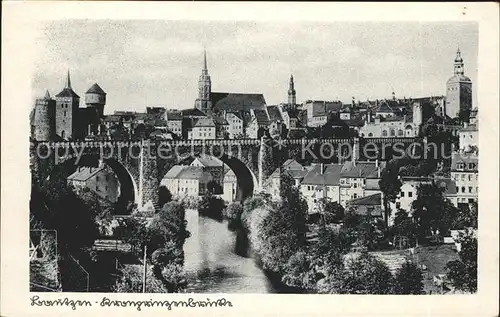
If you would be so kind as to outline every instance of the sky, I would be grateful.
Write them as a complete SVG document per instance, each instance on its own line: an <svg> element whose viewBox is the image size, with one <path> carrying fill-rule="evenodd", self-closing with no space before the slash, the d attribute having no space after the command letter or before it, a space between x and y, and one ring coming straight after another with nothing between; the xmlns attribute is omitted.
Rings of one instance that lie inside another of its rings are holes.
<svg viewBox="0 0 500 317"><path fill-rule="evenodd" d="M159 21L129 20L62 20L45 23L37 40L37 59L33 82L33 99L44 95L46 89L54 96L64 87L67 70L71 72L72 88L80 95L82 107L85 91L96 81L107 93L106 113L122 110L145 111L146 106L160 106L175 109L193 108L197 93L198 78L201 73L204 47L207 51L208 70L211 76L213 92L263 93L268 105L286 102L289 78L293 72L298 103L309 99L324 100L340 100L349 104L353 97L357 100L391 98L393 90L397 98L419 97L446 94L446 80L453 75L453 61L459 46L465 63L465 73L473 82L473 104L476 98L478 40L478 28L476 23L464 22L390 22L336 22L332 23L290 22Z"/></svg>

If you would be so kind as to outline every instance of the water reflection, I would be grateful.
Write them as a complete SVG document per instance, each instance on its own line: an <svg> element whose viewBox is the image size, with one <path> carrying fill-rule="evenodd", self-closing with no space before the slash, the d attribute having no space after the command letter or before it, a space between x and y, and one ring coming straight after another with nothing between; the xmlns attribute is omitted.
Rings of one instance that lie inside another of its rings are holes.
<svg viewBox="0 0 500 317"><path fill-rule="evenodd" d="M228 230L226 222L220 222L204 217L199 217L197 210L186 210L187 226L192 235L186 240L184 247L185 255L185 267L188 277L188 283L187 292L202 293L272 293L276 291L264 273L256 264L252 258L246 257L247 243L242 236ZM239 250L236 255L235 249Z"/></svg>

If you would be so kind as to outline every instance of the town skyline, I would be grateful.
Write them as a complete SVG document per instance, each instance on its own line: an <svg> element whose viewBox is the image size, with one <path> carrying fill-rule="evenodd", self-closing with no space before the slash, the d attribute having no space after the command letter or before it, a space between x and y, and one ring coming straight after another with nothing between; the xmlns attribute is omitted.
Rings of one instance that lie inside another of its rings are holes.
<svg viewBox="0 0 500 317"><path fill-rule="evenodd" d="M354 96L359 101L391 98L393 90L397 98L410 98L446 94L446 80L453 75L453 60L459 47L465 64L465 73L477 88L477 56L478 32L476 23L330 23L285 23L152 21L70 21L49 22L38 40L42 58L37 62L33 80L33 99L44 95L47 88L53 96L63 89L68 69L70 69L73 89L82 97L87 89L96 81L108 94L105 113L111 113L117 110L144 111L147 106L161 106L173 109L193 108L197 93L198 80L203 64L203 49L207 50L208 69L212 79L212 91L229 92L262 93L268 105L286 102L289 77L293 73L298 103L309 99L324 100L339 100L349 104ZM473 89L473 107L477 106L476 89ZM269 29L274 31L258 36L261 32ZM107 32L98 32L105 27Z"/></svg>

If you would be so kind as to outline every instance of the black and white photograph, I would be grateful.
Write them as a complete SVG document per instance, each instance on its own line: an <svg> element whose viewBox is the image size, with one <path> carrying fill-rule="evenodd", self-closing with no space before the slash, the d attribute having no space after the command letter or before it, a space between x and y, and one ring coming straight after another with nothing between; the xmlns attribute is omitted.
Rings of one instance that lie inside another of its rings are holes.
<svg viewBox="0 0 500 317"><path fill-rule="evenodd" d="M29 184L25 214L29 222L25 261L29 264L28 278L31 306L49 306L41 294L54 293L135 294L204 294L200 306L232 306L230 297L216 299L216 294L450 295L474 296L481 292L478 269L480 193L490 190L479 182L485 172L480 149L479 126L483 127L483 100L480 96L480 67L489 67L480 61L480 29L478 21L298 21L157 19L92 19L71 18L42 21L37 28L29 104L17 105L29 109L23 128L29 127L29 139L18 138L29 162ZM488 131L498 122L485 121ZM490 206L489 212L498 213L498 206Z"/></svg>

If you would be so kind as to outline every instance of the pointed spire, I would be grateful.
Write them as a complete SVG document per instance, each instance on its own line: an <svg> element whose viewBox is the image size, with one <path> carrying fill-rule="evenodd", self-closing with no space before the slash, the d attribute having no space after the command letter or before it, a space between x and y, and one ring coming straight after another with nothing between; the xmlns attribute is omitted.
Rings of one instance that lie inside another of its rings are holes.
<svg viewBox="0 0 500 317"><path fill-rule="evenodd" d="M206 49L204 49L204 64L203 69L206 70L207 70L207 64L206 53Z"/></svg>
<svg viewBox="0 0 500 317"><path fill-rule="evenodd" d="M48 90L47 89L44 97L44 99L49 100L51 99L51 97Z"/></svg>
<svg viewBox="0 0 500 317"><path fill-rule="evenodd" d="M65 88L73 89L71 87L70 72L68 68L67 77L66 86Z"/></svg>

